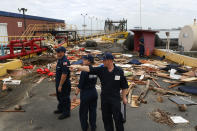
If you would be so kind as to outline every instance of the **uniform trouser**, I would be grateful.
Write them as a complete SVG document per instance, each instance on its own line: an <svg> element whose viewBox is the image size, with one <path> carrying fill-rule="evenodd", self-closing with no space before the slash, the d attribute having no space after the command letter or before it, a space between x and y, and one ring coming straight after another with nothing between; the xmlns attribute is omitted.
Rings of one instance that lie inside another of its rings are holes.
<svg viewBox="0 0 197 131"><path fill-rule="evenodd" d="M56 91L58 103L57 109L63 113L65 115L70 115L70 108L71 104L70 99L70 88L64 87L62 87L62 91L60 92L58 92L58 88L56 88Z"/></svg>
<svg viewBox="0 0 197 131"><path fill-rule="evenodd" d="M81 100L79 112L81 126L83 131L87 131L88 127L88 112L89 114L89 122L91 127L91 131L94 131L96 128L96 116L97 102L97 98L90 101L82 100Z"/></svg>
<svg viewBox="0 0 197 131"><path fill-rule="evenodd" d="M140 57L143 57L144 55L144 47L140 47L139 54Z"/></svg>
<svg viewBox="0 0 197 131"><path fill-rule="evenodd" d="M122 119L121 106L120 101L110 101L103 99L101 99L101 105L102 113L102 117L104 124L105 131L114 131L113 121L114 119L116 130L117 131L124 131L123 121Z"/></svg>

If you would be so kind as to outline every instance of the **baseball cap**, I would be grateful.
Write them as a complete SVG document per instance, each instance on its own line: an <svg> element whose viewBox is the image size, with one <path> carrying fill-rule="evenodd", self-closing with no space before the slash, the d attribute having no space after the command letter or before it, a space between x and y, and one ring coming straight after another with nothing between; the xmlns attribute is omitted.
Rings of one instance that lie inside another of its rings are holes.
<svg viewBox="0 0 197 131"><path fill-rule="evenodd" d="M90 54L87 55L82 57L82 59L85 59L92 63L94 63L94 57Z"/></svg>
<svg viewBox="0 0 197 131"><path fill-rule="evenodd" d="M114 58L114 56L109 52L107 52L103 54L103 56L102 60L111 60L109 59L113 60Z"/></svg>
<svg viewBox="0 0 197 131"><path fill-rule="evenodd" d="M62 46L58 48L57 47L56 52L60 53L58 52L64 52L65 54L66 50L65 47Z"/></svg>
<svg viewBox="0 0 197 131"><path fill-rule="evenodd" d="M143 38L139 40L141 43L144 43L144 39Z"/></svg>

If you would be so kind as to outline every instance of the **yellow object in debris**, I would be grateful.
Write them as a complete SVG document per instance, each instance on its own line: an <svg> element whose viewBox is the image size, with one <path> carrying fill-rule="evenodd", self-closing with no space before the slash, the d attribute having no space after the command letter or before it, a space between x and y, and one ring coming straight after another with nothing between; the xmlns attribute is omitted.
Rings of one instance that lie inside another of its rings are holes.
<svg viewBox="0 0 197 131"><path fill-rule="evenodd" d="M106 35L102 37L102 41L108 41L113 43L117 41L122 39L126 39L128 35L128 32L116 32L118 33L114 33L112 34Z"/></svg>
<svg viewBox="0 0 197 131"><path fill-rule="evenodd" d="M3 76L7 74L7 71L5 67L4 66L0 66L0 76Z"/></svg>
<svg viewBox="0 0 197 131"><path fill-rule="evenodd" d="M17 69L22 67L22 61L18 59L8 59L7 62L3 63L0 63L0 76L4 76L7 72L7 70L12 70Z"/></svg>
<svg viewBox="0 0 197 131"><path fill-rule="evenodd" d="M165 56L165 58L175 62L179 64L180 64L193 67L197 67L197 58L189 57L190 56L181 55L176 53L170 52L166 52L165 50L159 49L154 49L154 55L160 56L161 57Z"/></svg>
<svg viewBox="0 0 197 131"><path fill-rule="evenodd" d="M131 82L128 82L129 87L131 84Z"/></svg>

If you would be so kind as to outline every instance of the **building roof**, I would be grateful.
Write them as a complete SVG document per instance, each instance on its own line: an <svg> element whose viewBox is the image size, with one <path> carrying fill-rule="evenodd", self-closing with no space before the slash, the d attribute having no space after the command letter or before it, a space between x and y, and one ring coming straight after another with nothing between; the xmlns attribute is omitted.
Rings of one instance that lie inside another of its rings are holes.
<svg viewBox="0 0 197 131"><path fill-rule="evenodd" d="M64 23L64 20L49 18L36 16L26 15L25 16L26 19L40 20L44 21L55 22ZM23 14L14 13L10 12L0 11L0 16L8 17L23 18Z"/></svg>
<svg viewBox="0 0 197 131"><path fill-rule="evenodd" d="M146 32L153 33L157 33L160 32L155 30L151 30L139 29L132 29L129 31L136 32Z"/></svg>

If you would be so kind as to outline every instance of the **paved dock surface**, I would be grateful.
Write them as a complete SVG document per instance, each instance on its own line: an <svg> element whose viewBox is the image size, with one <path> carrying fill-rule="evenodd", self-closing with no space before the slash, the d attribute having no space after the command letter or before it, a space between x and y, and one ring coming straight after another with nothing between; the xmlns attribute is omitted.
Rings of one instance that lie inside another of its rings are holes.
<svg viewBox="0 0 197 131"><path fill-rule="evenodd" d="M10 113L0 112L0 131L81 131L78 112L79 107L72 110L70 118L62 120L57 119L58 115L53 114L53 112L56 108L57 102L56 97L48 95L55 92L54 82L50 82L46 79L36 86L32 88L31 93L31 97L25 97L19 102L23 107L26 112L20 113ZM197 125L197 120L196 118L197 110L196 106L190 106L186 112L179 112L176 105L169 101L167 97L163 97L164 99L164 103L158 103L156 100L156 96L154 92L149 92L147 98L148 104L143 104L138 108L132 108L127 104L127 121L125 125L125 131L195 131L194 127ZM173 127L169 127L168 125L160 124L155 122L150 118L149 113L158 108L164 110L173 114L180 115L191 122L188 124L180 124ZM104 131L100 107L100 99L99 97L97 112L97 131ZM197 98L191 97L195 100ZM14 109L11 106L10 109ZM97 91L100 93L100 90Z"/></svg>

